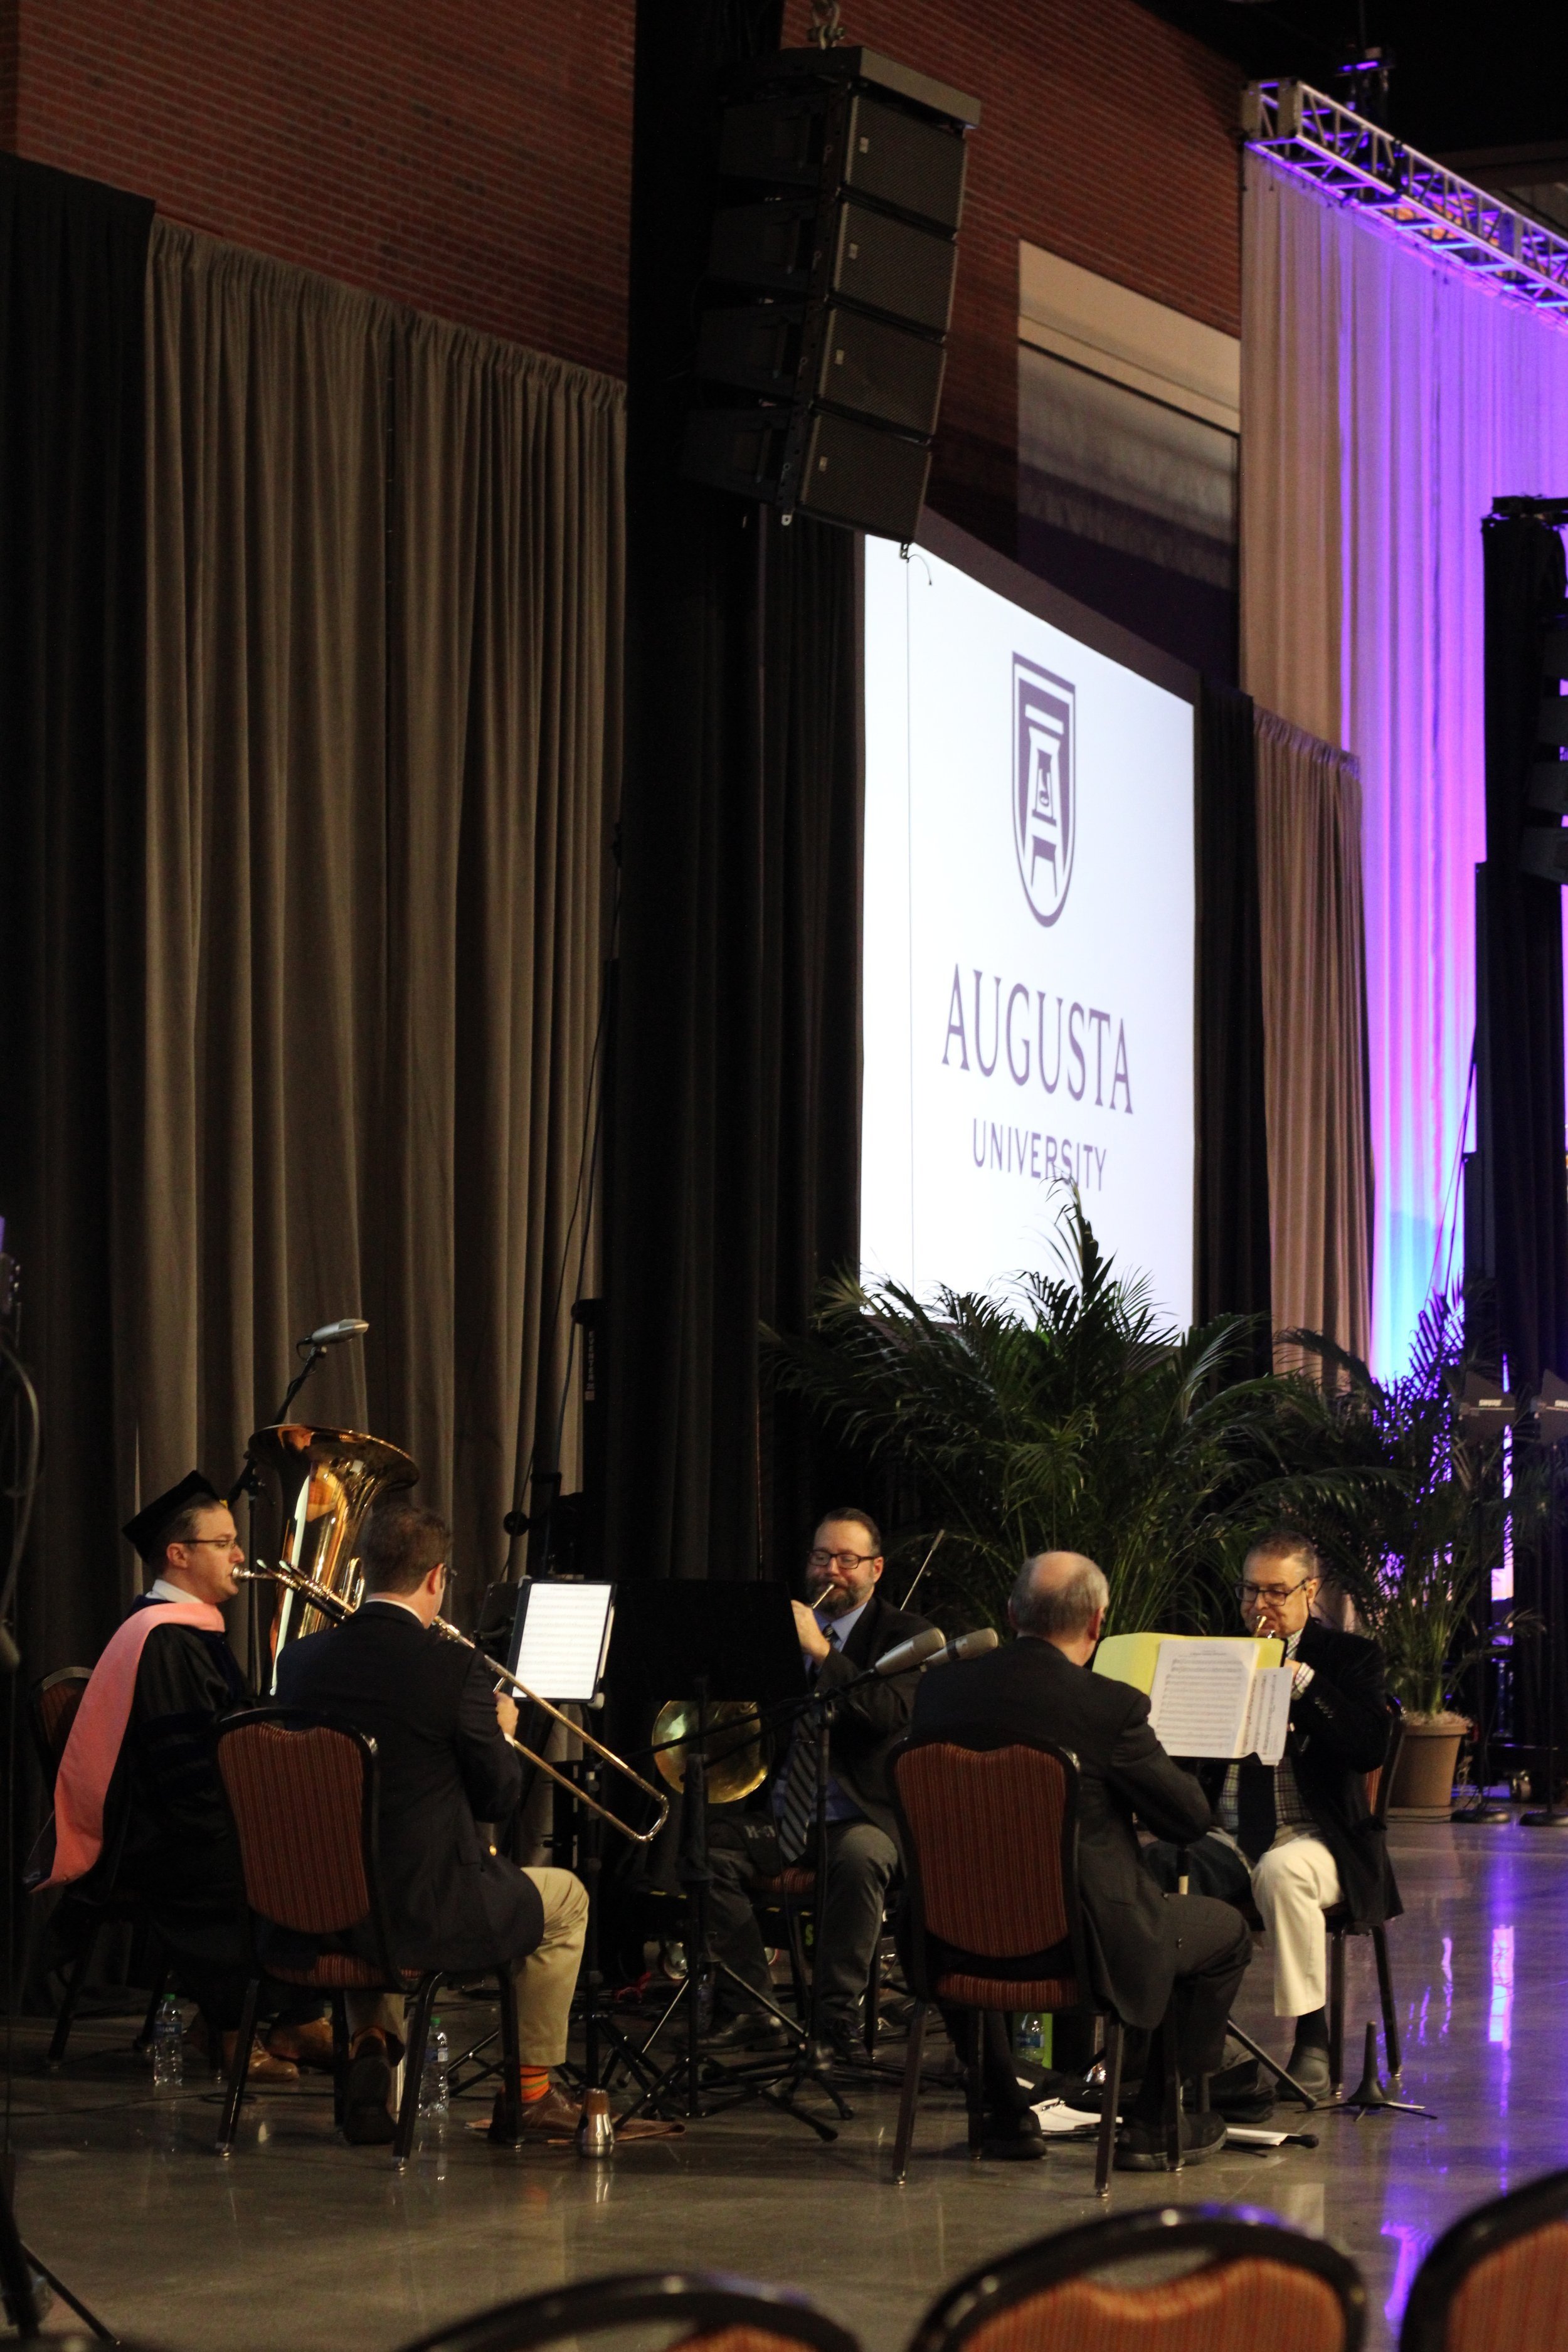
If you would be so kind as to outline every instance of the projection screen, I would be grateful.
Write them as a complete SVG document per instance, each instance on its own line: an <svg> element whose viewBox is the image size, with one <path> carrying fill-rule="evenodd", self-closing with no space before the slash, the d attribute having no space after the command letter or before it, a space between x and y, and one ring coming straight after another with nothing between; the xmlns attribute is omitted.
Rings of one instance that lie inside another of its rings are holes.
<svg viewBox="0 0 1568 2352"><path fill-rule="evenodd" d="M1194 1312L1194 676L931 517L907 558L889 541L864 543L865 832L861 1254L867 1278L897 1280L928 1299L938 1288L1005 1290L1026 1270L1060 1271L1057 1223L1071 1185L1122 1273L1145 1276L1162 1313L1185 1324Z"/></svg>

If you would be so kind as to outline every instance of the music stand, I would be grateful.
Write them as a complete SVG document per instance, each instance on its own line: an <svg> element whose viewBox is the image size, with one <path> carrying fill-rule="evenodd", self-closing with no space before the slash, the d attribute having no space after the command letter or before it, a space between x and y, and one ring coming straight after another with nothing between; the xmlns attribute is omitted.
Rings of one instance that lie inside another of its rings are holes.
<svg viewBox="0 0 1568 2352"><path fill-rule="evenodd" d="M714 1702L740 1699L765 1706L799 1701L805 1694L805 1677L792 1607L784 1588L773 1584L662 1580L620 1587L607 1677L619 1699L658 1704L672 1696L691 1698L698 1711L699 1737L687 1747L677 1872L688 1904L687 1979L641 2045L644 2056L670 2018L685 2004L685 2047L644 2092L628 2114L671 2108L693 2120L752 2097L766 2098L830 2141L837 2135L775 2089L700 2053L700 1989L710 1969L719 1969L752 2000L757 1997L725 1960L714 1960L710 1945L706 1710Z"/></svg>

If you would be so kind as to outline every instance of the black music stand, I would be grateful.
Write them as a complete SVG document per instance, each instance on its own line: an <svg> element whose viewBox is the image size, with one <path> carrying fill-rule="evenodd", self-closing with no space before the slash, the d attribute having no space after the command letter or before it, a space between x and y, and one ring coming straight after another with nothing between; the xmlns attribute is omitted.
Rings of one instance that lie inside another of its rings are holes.
<svg viewBox="0 0 1568 2352"><path fill-rule="evenodd" d="M620 1699L658 1703L673 1696L690 1697L698 1709L700 1737L687 1748L677 1869L688 1907L687 1979L640 2047L644 2057L668 2021L685 2005L685 2046L627 2111L670 2110L694 2119L754 2097L765 2098L829 2141L837 2135L776 2087L701 2053L700 2007L702 1984L714 1969L730 1978L751 2000L758 1997L725 1961L713 1959L709 1938L707 1897L711 1880L708 1852L707 1757L701 1734L710 1703L748 1699L761 1707L800 1701L806 1688L793 1610L784 1588L773 1584L663 1580L620 1588L607 1675Z"/></svg>

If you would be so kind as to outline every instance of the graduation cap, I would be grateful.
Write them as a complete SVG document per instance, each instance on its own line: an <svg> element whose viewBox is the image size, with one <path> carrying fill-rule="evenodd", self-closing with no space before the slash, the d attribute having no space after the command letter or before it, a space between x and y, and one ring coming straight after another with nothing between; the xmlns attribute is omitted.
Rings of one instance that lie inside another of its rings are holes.
<svg viewBox="0 0 1568 2352"><path fill-rule="evenodd" d="M122 1533L144 1561L151 1562L159 1558L164 1547L165 1530L180 1514L194 1505L220 1504L223 1498L203 1474L194 1470L169 1490L145 1506L142 1510L124 1526Z"/></svg>

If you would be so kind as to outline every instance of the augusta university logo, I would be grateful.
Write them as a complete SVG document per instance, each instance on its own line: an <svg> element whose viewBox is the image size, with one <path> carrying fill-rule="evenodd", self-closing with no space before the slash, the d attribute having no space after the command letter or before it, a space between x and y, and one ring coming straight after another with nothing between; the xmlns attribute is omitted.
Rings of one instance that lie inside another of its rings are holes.
<svg viewBox="0 0 1568 2352"><path fill-rule="evenodd" d="M1076 688L1015 654L1013 662L1014 731L1013 824L1020 875L1032 911L1042 925L1054 924L1065 905L1071 877L1077 827Z"/></svg>

